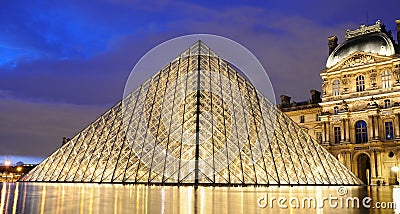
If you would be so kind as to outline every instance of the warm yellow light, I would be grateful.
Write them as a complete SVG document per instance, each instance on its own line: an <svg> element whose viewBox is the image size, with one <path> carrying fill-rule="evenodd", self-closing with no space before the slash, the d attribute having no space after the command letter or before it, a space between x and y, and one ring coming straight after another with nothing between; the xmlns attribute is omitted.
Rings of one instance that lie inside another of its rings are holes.
<svg viewBox="0 0 400 214"><path fill-rule="evenodd" d="M400 169L398 166L394 166L390 169L394 172L397 173Z"/></svg>
<svg viewBox="0 0 400 214"><path fill-rule="evenodd" d="M10 166L11 165L11 161L7 160L5 160L4 165L6 166Z"/></svg>
<svg viewBox="0 0 400 214"><path fill-rule="evenodd" d="M15 169L19 172L22 171L22 167L17 167L17 169Z"/></svg>

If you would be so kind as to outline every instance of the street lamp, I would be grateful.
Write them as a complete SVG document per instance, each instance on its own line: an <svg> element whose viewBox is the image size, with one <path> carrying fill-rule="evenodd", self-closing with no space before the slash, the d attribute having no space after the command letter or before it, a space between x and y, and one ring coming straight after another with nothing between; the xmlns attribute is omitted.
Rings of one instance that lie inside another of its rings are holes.
<svg viewBox="0 0 400 214"><path fill-rule="evenodd" d="M7 160L6 159L4 163L6 170L6 183L8 180L8 174L7 176L8 172L8 168L11 164L11 161Z"/></svg>
<svg viewBox="0 0 400 214"><path fill-rule="evenodd" d="M394 166L390 169L395 173L396 173L396 184L399 184L399 174L400 168L398 166Z"/></svg>
<svg viewBox="0 0 400 214"><path fill-rule="evenodd" d="M23 168L20 166L19 165L16 169L16 170L18 174L17 175L20 179L21 175L21 172Z"/></svg>

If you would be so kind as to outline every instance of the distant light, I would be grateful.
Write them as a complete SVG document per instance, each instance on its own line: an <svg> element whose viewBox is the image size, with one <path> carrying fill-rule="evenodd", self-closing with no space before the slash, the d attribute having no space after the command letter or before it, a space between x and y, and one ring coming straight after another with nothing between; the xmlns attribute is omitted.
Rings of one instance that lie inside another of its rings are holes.
<svg viewBox="0 0 400 214"><path fill-rule="evenodd" d="M22 167L17 167L17 169L15 169L19 172L22 171Z"/></svg>
<svg viewBox="0 0 400 214"><path fill-rule="evenodd" d="M7 160L5 160L4 165L6 166L10 166L11 165L11 161Z"/></svg>
<svg viewBox="0 0 400 214"><path fill-rule="evenodd" d="M394 166L390 169L394 172L397 173L400 169L398 166Z"/></svg>

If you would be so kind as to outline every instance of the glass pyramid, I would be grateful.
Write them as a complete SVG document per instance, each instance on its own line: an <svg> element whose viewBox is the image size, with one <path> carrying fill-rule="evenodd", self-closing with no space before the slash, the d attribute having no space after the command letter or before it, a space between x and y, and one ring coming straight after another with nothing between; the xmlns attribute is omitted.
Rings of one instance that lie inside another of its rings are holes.
<svg viewBox="0 0 400 214"><path fill-rule="evenodd" d="M139 183L144 184L181 185L357 185L363 184L351 172L260 93L238 69L219 57L202 42L198 41L148 80L88 126L22 178L21 181L51 182Z"/></svg>

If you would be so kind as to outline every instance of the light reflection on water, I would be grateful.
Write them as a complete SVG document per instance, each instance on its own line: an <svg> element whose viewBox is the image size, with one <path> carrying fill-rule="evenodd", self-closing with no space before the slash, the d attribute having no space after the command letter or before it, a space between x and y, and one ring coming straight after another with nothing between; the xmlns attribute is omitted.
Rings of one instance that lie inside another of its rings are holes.
<svg viewBox="0 0 400 214"><path fill-rule="evenodd" d="M243 188L237 187L200 187L196 190L192 187L170 187L135 185L89 184L25 183L1 183L1 192L0 213L272 213L391 213L400 213L400 188L386 187L345 187L342 192L338 192L339 187L247 187ZM340 206L340 199L337 208L331 208L327 200L322 208L302 208L291 208L291 204L296 204L296 198L300 201L305 198L314 198L321 201L324 197L330 197L342 199L342 204L346 199L356 197L360 199L360 208L346 208L346 203ZM362 199L366 197L371 197L372 201L369 205L374 206L376 202L385 202L386 207L391 206L386 202L397 203L397 209L367 209L362 207ZM278 203L278 198L285 198L287 208L279 208ZM259 208L265 204L265 208Z"/></svg>

